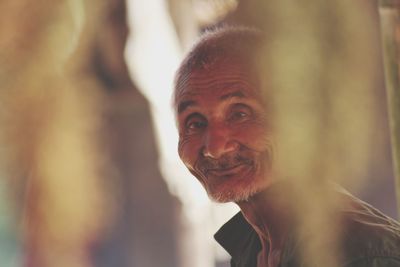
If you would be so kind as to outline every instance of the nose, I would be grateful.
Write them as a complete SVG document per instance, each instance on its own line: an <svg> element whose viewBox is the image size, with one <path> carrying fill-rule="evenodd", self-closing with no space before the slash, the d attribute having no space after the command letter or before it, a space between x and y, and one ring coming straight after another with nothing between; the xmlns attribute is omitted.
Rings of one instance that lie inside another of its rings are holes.
<svg viewBox="0 0 400 267"><path fill-rule="evenodd" d="M231 136L227 130L209 128L205 136L204 141L204 146L202 152L203 156L208 157L215 159L219 159L223 155L227 153L235 151L239 148L239 143L231 138Z"/></svg>

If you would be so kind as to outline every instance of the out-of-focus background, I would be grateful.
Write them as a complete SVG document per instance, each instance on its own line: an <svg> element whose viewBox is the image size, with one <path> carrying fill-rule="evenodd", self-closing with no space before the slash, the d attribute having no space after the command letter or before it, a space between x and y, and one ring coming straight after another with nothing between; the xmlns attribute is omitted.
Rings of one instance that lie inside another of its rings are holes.
<svg viewBox="0 0 400 267"><path fill-rule="evenodd" d="M0 2L0 223L0 266L58 267L67 266L86 267L127 266L154 267L229 267L229 256L213 241L212 234L238 210L233 204L216 205L210 202L200 185L181 164L177 155L177 136L171 105L171 97L174 73L184 54L202 32L217 25L238 24L262 28L270 34L271 44L266 53L273 70L273 83L280 88L275 100L288 109L280 110L281 115L291 108L297 119L289 116L279 126L283 137L298 136L297 140L289 140L291 151L283 151L288 176L307 170L302 163L311 163L316 173L338 181L356 195L393 217L397 218L382 57L378 4L373 0L354 1L340 0L329 3L310 1L301 5L289 1L269 2L253 0L112 0L97 1L60 0L20 0ZM285 96L285 88L296 93ZM313 132L303 129L318 129Z"/></svg>

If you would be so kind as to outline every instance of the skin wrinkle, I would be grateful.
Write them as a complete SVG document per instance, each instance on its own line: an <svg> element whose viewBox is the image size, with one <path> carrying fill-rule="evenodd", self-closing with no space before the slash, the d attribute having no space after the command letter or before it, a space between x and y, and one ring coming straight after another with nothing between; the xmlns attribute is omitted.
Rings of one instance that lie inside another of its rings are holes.
<svg viewBox="0 0 400 267"><path fill-rule="evenodd" d="M250 201L242 201L237 203L248 221L251 222L254 229L260 238L263 248L258 255L258 259L260 266L275 266L279 261L283 245L287 237L287 229L290 229L289 225L293 225L292 217L291 202L288 196L280 194L281 187L285 187L287 190L287 194L291 194L289 185L284 185L280 184L277 187L270 189L268 194L261 192L254 195ZM264 203L261 206L260 203Z"/></svg>
<svg viewBox="0 0 400 267"><path fill-rule="evenodd" d="M250 88L256 88L257 85L247 81L243 80L238 80L238 76L227 75L226 77L222 76L217 79L212 79L209 81L205 80L204 77L198 77L191 75L190 80L189 79L185 83L180 86L180 89L177 89L177 95L176 99L179 99L180 101L176 101L177 113L178 115L184 111L184 109L180 108L182 103L186 101L185 99L191 99L197 95L200 90L197 88L207 88L211 87L215 88L219 88L218 91L225 91L229 88L237 89ZM257 94L256 93L255 97L261 100L261 95ZM238 74L242 76L247 75L245 72ZM197 86L193 86L194 83Z"/></svg>
<svg viewBox="0 0 400 267"><path fill-rule="evenodd" d="M206 181L208 180L207 177L210 170L215 169L226 169L231 168L235 166L242 165L248 165L251 169L249 170L250 174L254 174L257 168L254 161L252 160L250 156L242 155L246 153L255 152L248 148L242 148L243 154L238 153L234 155L224 155L223 158L216 160L204 157L199 157L198 161L194 164L194 171Z"/></svg>
<svg viewBox="0 0 400 267"><path fill-rule="evenodd" d="M264 178L261 178L260 173L264 173L266 168L270 168L272 157L272 142L269 138L264 107L262 103L258 83L253 73L245 66L237 64L236 60L231 60L229 65L217 63L207 70L196 70L186 77L183 84L177 85L176 98L176 106L181 107L178 116L180 140L178 146L178 152L189 170L202 184L206 189L210 197L217 201L222 202L245 200L264 189L260 184L265 184ZM237 146L234 152L228 153L217 159L203 156L204 148L203 144L210 133L213 142L217 142L215 138L221 135L229 139L226 143L231 142L230 146ZM207 123L207 131L214 131L214 127L218 127L218 132L186 134L186 122L188 117L198 113ZM244 105L251 108L250 120L237 124L228 122L226 116L236 104ZM240 168L242 176L236 177L232 174L221 177L213 177L211 169L222 171L235 167ZM258 138L246 138L254 135ZM254 131L246 131L250 128ZM225 131L230 134L225 135ZM244 186L247 190L242 190ZM190 146L197 148L188 148Z"/></svg>
<svg viewBox="0 0 400 267"><path fill-rule="evenodd" d="M221 65L229 65L234 67L236 72L240 75L250 76L249 77L253 82L256 81L258 82L254 84L245 84L249 81L243 80L241 81L245 83L244 86L249 86L253 88L258 88L260 85L258 81L259 74L257 69L248 60L238 59L236 59L234 55L229 58L222 57L207 65L207 68L199 67L190 69L190 71L186 70L179 69L175 78L175 88L173 105L176 112L179 110L175 107L178 107L178 99L182 99L193 95L197 92L196 88L192 88L192 83L195 82L200 86L205 87L209 87L219 83L220 83L222 79L224 83L235 85L236 83L234 79L236 77L232 77L232 73L221 73L220 76L216 77L213 79L206 79L199 77L194 76L193 73L198 72L205 72L209 71L216 66ZM257 89L253 91L257 92L261 96ZM233 82L229 82L232 80L233 78Z"/></svg>

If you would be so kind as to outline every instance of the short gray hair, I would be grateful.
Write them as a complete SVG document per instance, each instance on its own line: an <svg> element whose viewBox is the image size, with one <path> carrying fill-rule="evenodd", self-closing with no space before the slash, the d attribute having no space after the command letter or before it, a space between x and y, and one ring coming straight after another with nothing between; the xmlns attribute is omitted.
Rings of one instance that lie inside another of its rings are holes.
<svg viewBox="0 0 400 267"><path fill-rule="evenodd" d="M264 40L264 36L260 30L252 28L240 26L223 26L205 32L186 55L176 72L174 86L173 105L175 106L177 97L179 93L179 89L184 80L186 80L190 73L196 70L206 69L217 63L234 60L241 63L249 64L254 68L257 63L257 52L260 52Z"/></svg>

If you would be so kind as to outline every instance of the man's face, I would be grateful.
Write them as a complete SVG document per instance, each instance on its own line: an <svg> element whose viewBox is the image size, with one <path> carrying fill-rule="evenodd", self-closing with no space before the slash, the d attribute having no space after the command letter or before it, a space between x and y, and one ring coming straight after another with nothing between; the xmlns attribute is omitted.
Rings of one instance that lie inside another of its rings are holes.
<svg viewBox="0 0 400 267"><path fill-rule="evenodd" d="M188 169L202 184L211 198L219 202L242 201L265 189L271 183L269 175L272 147L266 117L266 109L263 102L257 79L241 64L217 63L211 67L193 71L177 89L176 103L179 134L178 152L180 157Z"/></svg>

